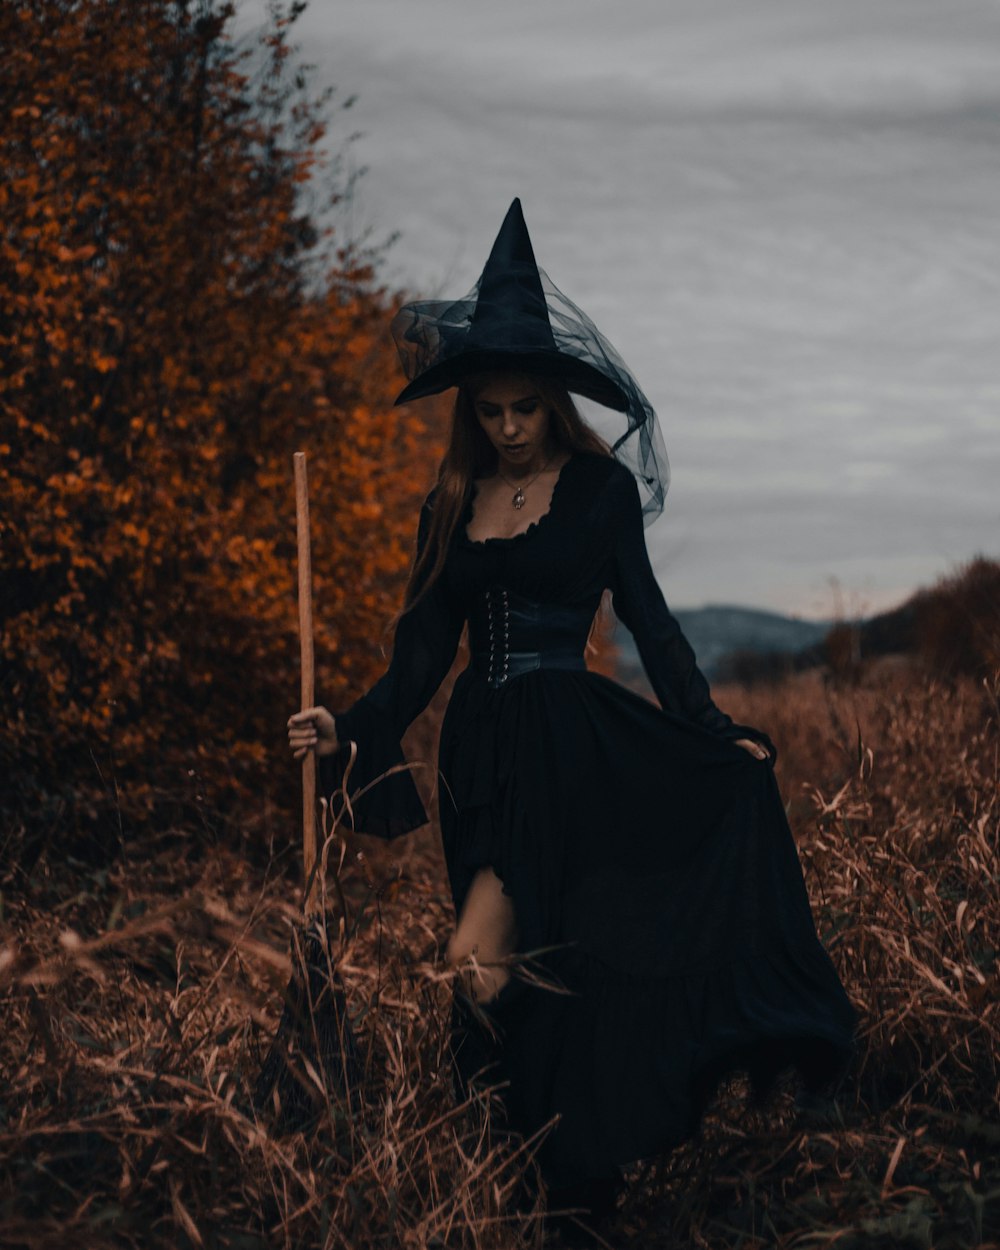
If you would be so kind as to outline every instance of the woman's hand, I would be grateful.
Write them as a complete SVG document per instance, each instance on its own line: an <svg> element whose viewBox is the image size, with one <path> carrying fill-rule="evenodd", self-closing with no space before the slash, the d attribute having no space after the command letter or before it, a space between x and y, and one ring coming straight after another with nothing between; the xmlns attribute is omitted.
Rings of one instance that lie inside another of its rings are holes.
<svg viewBox="0 0 1000 1250"><path fill-rule="evenodd" d="M760 744L750 739L744 738L739 739L735 739L735 744L743 747L758 759L765 759L769 758L769 752Z"/></svg>
<svg viewBox="0 0 1000 1250"><path fill-rule="evenodd" d="M333 754L339 747L334 718L324 706L316 706L291 715L287 723L289 743L295 759L302 759L309 750L314 750L319 757Z"/></svg>

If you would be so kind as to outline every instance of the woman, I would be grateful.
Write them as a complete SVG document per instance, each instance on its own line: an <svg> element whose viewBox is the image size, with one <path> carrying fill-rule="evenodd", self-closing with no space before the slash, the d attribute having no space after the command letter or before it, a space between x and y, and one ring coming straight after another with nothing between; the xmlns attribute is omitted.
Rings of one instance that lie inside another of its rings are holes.
<svg viewBox="0 0 1000 1250"><path fill-rule="evenodd" d="M514 200L477 287L461 302L408 305L392 326L411 381L398 402L458 386L449 446L420 516L415 561L388 672L345 713L309 708L288 721L295 757L315 749L327 794L341 784L344 743L358 744L352 787L362 788L404 759L399 738L449 672L466 620L472 660L456 681L442 727L439 754L440 824L457 919L447 957L466 971L453 1022L456 1065L463 1080L489 1062L506 1083L505 1107L514 1126L527 1134L559 1115L538 1156L552 1198L596 1204L613 1192L622 1164L669 1149L691 1135L721 1074L746 1069L761 1093L790 1065L816 1090L841 1074L851 1054L855 1015L815 931L801 871L772 769L776 751L766 733L734 722L717 707L651 571L642 526L662 509L668 467L655 415L615 350L537 267L518 201ZM660 707L585 667L583 650L605 587L634 638ZM380 780L354 802L356 828L391 839L427 820L408 770ZM570 390L604 404L619 428L606 440L581 419ZM529 956L545 985L510 973L505 958Z"/></svg>

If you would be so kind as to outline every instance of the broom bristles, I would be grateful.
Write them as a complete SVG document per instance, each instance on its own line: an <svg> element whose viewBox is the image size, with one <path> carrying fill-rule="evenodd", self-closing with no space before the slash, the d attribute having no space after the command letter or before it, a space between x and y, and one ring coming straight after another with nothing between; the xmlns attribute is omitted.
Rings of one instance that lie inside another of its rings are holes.
<svg viewBox="0 0 1000 1250"><path fill-rule="evenodd" d="M333 1103L355 1110L360 1100L362 1066L358 1045L349 1020L343 984L330 959L325 916L315 916L297 932L293 941L294 972L285 992L283 1008L276 1035L263 1064L254 1092L254 1104L259 1114L273 1113L273 1126L280 1131L302 1131L314 1124Z"/></svg>

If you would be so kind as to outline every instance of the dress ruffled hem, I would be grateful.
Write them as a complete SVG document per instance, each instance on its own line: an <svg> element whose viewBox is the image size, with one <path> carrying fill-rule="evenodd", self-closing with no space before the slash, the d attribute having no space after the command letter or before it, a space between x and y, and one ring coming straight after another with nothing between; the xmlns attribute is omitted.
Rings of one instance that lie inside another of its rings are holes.
<svg viewBox="0 0 1000 1250"><path fill-rule="evenodd" d="M672 1150L694 1135L720 1082L730 1074L747 1073L754 1097L764 1097L782 1072L793 1070L813 1093L833 1085L848 1069L854 1054L852 1008L841 994L836 972L819 944L798 953L760 943L724 968L707 973L660 978L632 977L570 952L548 959L549 971L568 993L513 980L494 1014L503 1032L514 1097L513 1115L525 1133L533 1133L556 1115L559 1120L542 1147L540 1161L551 1184L566 1184Z"/></svg>

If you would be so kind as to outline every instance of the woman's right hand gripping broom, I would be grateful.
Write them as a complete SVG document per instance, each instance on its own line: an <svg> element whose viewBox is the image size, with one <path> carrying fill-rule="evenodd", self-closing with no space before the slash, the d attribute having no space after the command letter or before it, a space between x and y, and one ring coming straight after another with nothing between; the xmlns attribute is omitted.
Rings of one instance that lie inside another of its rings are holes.
<svg viewBox="0 0 1000 1250"><path fill-rule="evenodd" d="M326 756L334 753L339 747L334 717L325 707L318 705L293 714L287 722L289 745L296 760L302 759L309 750L314 750L318 756ZM345 824L340 827L340 836L346 840L348 856L359 864L369 884L382 888L398 878L399 870L392 851L382 839L355 831Z"/></svg>
<svg viewBox="0 0 1000 1250"><path fill-rule="evenodd" d="M287 722L289 745L293 752L293 759L302 759L310 749L315 750L317 756L326 756L334 753L339 747L333 715L324 706L315 706L293 714Z"/></svg>

